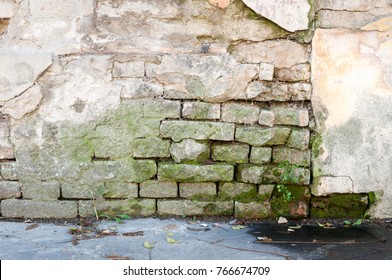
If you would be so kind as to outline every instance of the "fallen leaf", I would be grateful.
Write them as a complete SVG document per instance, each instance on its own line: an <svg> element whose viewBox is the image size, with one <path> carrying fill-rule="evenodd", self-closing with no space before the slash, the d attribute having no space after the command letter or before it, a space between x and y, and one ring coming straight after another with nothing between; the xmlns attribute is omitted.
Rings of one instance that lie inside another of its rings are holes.
<svg viewBox="0 0 392 280"><path fill-rule="evenodd" d="M123 233L123 236L128 236L132 237L137 236L143 236L144 234L144 232L142 231L137 231L135 232L129 232Z"/></svg>
<svg viewBox="0 0 392 280"><path fill-rule="evenodd" d="M171 244L176 244L181 243L181 241L173 239L174 238L167 237L166 241Z"/></svg>
<svg viewBox="0 0 392 280"><path fill-rule="evenodd" d="M126 256L114 255L104 255L106 256L102 256L107 259L118 260L130 260L130 258Z"/></svg>
<svg viewBox="0 0 392 280"><path fill-rule="evenodd" d="M235 226L230 227L234 230L240 230L246 228L247 228L247 226L237 225Z"/></svg>
<svg viewBox="0 0 392 280"><path fill-rule="evenodd" d="M126 220L130 220L132 218L128 215L126 214L122 214L117 217L120 217L122 219Z"/></svg>
<svg viewBox="0 0 392 280"><path fill-rule="evenodd" d="M173 224L170 224L164 227L164 230L168 231L169 230L173 230L177 228L177 225Z"/></svg>
<svg viewBox="0 0 392 280"><path fill-rule="evenodd" d="M150 243L149 241L145 241L144 243L144 247L148 249L150 249L154 248L155 244L155 242Z"/></svg>
<svg viewBox="0 0 392 280"><path fill-rule="evenodd" d="M262 237L257 237L258 240L265 242L272 242L272 239L268 237L264 236Z"/></svg>
<svg viewBox="0 0 392 280"><path fill-rule="evenodd" d="M115 226L110 226L108 229L111 231L117 231L118 228Z"/></svg>
<svg viewBox="0 0 392 280"><path fill-rule="evenodd" d="M301 225L297 225L295 226L290 226L287 228L292 229L299 229L303 226Z"/></svg>
<svg viewBox="0 0 392 280"><path fill-rule="evenodd" d="M351 222L347 220L346 220L342 222L346 225L351 225Z"/></svg>
<svg viewBox="0 0 392 280"><path fill-rule="evenodd" d="M23 222L25 223L30 223L34 222L30 219L28 219Z"/></svg>
<svg viewBox="0 0 392 280"><path fill-rule="evenodd" d="M25 230L31 230L38 227L39 225L35 223L36 224L34 224L27 226Z"/></svg>
<svg viewBox="0 0 392 280"><path fill-rule="evenodd" d="M106 230L102 230L99 232L103 235L108 236L113 236L117 235L117 232L115 231L111 231L108 229L104 229Z"/></svg>
<svg viewBox="0 0 392 280"><path fill-rule="evenodd" d="M356 220L353 224L355 226L363 224L362 223L362 219L360 219Z"/></svg>
<svg viewBox="0 0 392 280"><path fill-rule="evenodd" d="M212 229L208 228L197 228L187 227L188 230L198 232L210 231Z"/></svg>
<svg viewBox="0 0 392 280"><path fill-rule="evenodd" d="M166 235L167 237L174 236L174 233L172 232L167 232Z"/></svg>
<svg viewBox="0 0 392 280"><path fill-rule="evenodd" d="M295 232L295 230L290 228L288 228L287 231L291 233L291 232Z"/></svg>

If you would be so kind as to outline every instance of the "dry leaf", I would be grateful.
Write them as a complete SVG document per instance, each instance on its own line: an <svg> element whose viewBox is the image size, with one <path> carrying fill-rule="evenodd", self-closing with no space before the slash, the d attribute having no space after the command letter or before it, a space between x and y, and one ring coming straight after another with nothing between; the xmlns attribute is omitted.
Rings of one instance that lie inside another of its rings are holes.
<svg viewBox="0 0 392 280"><path fill-rule="evenodd" d="M247 226L237 225L235 226L230 227L234 230L240 230L246 228L247 228Z"/></svg>
<svg viewBox="0 0 392 280"><path fill-rule="evenodd" d="M173 239L174 238L167 237L166 241L171 244L176 244L181 243L181 241Z"/></svg>
<svg viewBox="0 0 392 280"><path fill-rule="evenodd" d="M272 239L268 237L262 236L264 237L257 237L258 240L265 242L272 242Z"/></svg>
<svg viewBox="0 0 392 280"><path fill-rule="evenodd" d="M149 241L145 241L144 243L144 247L148 249L150 249L154 248L155 244L155 242L150 243Z"/></svg>
<svg viewBox="0 0 392 280"><path fill-rule="evenodd" d="M132 237L137 236L143 236L144 234L144 232L142 231L137 231L135 232L129 232L123 233L123 236L128 236Z"/></svg>
<svg viewBox="0 0 392 280"><path fill-rule="evenodd" d="M112 255L104 255L106 256L102 256L107 259L118 260L130 260L130 258L126 256Z"/></svg>
<svg viewBox="0 0 392 280"><path fill-rule="evenodd" d="M39 225L35 223L35 224L30 225L26 227L26 230L31 230L38 227Z"/></svg>

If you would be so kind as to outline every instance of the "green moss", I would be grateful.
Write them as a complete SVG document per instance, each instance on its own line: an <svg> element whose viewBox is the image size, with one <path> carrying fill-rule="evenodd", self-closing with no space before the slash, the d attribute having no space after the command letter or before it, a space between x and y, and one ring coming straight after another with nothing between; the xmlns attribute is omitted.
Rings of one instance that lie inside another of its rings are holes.
<svg viewBox="0 0 392 280"><path fill-rule="evenodd" d="M333 194L327 197L313 197L311 200L311 204L310 213L312 218L356 218L363 217L368 206L368 194Z"/></svg>
<svg viewBox="0 0 392 280"><path fill-rule="evenodd" d="M376 201L376 196L375 192L370 192L368 195L369 205L371 205L375 203Z"/></svg>
<svg viewBox="0 0 392 280"><path fill-rule="evenodd" d="M321 147L323 143L322 139L320 134L314 134L312 138L312 144L311 142L312 148L312 155L315 160L317 158L324 153L324 151Z"/></svg>
<svg viewBox="0 0 392 280"><path fill-rule="evenodd" d="M196 194L189 197L189 200L194 201L200 201L211 202L216 201L216 195L206 194Z"/></svg>

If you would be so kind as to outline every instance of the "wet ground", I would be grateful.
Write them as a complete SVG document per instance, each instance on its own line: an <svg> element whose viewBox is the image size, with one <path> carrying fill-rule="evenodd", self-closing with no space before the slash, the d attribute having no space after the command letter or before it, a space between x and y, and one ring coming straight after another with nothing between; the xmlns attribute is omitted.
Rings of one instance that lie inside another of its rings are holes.
<svg viewBox="0 0 392 280"><path fill-rule="evenodd" d="M319 260L392 260L392 220L371 221L305 221L290 221L284 224L279 224L275 221L263 222L238 221L227 218L215 220L209 219L198 221L194 219L168 219L146 218L119 221L112 221L75 220L71 221L49 221L35 220L21 221L0 220L0 260L29 260L33 259L78 260L118 259L131 260L168 260L172 259L185 260L276 260L285 259L308 260L312 259Z"/></svg>

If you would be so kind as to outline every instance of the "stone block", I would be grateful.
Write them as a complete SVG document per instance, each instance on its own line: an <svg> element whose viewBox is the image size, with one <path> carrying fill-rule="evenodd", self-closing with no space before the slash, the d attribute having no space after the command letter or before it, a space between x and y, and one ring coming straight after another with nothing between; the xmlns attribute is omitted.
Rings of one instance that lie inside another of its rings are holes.
<svg viewBox="0 0 392 280"><path fill-rule="evenodd" d="M257 105L245 104L231 103L227 103L222 105L222 120L226 122L230 122L248 124L252 124L257 123L260 110L260 109Z"/></svg>
<svg viewBox="0 0 392 280"><path fill-rule="evenodd" d="M21 218L19 217L28 218L76 218L78 214L78 206L76 201L45 201L33 200L11 199L1 200L1 213L3 217L10 218Z"/></svg>
<svg viewBox="0 0 392 280"><path fill-rule="evenodd" d="M0 200L3 199L17 198L21 197L21 192L22 184L19 182L0 181Z"/></svg>
<svg viewBox="0 0 392 280"><path fill-rule="evenodd" d="M138 184L134 183L120 182L105 182L104 191L103 197L106 198L137 198L138 196Z"/></svg>
<svg viewBox="0 0 392 280"><path fill-rule="evenodd" d="M121 98L125 99L129 99L150 98L159 97L163 96L163 86L160 84L153 81L146 81L142 79L129 79L125 80L117 81L115 83L122 86L121 94Z"/></svg>
<svg viewBox="0 0 392 280"><path fill-rule="evenodd" d="M132 216L141 217L150 216L156 214L156 199L127 199L123 200L121 199L119 200L98 200L94 203L93 201L79 201L79 215L82 217L90 217L95 216L95 209L99 215L113 216L121 214L126 214Z"/></svg>
<svg viewBox="0 0 392 280"><path fill-rule="evenodd" d="M4 121L0 121L0 159L11 159L15 158L14 153L13 145L11 143L9 139L10 134L9 127L9 123Z"/></svg>
<svg viewBox="0 0 392 280"><path fill-rule="evenodd" d="M140 191L139 193L140 197L153 198L166 198L177 197L178 195L178 187L176 182L168 181L161 181L149 180L151 181L146 181L141 183L140 186Z"/></svg>
<svg viewBox="0 0 392 280"><path fill-rule="evenodd" d="M222 164L208 165L179 164L169 164L163 163L158 165L158 180L161 181L193 182L225 181L232 181L234 174L234 166Z"/></svg>
<svg viewBox="0 0 392 280"><path fill-rule="evenodd" d="M278 125L290 125L303 127L308 126L309 122L309 113L307 109L282 108L271 108L271 111L274 113L275 117L274 123Z"/></svg>
<svg viewBox="0 0 392 280"><path fill-rule="evenodd" d="M275 76L277 80L287 82L295 82L304 81L309 82L310 80L310 64L306 63L301 64L295 65L289 68L279 68L275 69Z"/></svg>
<svg viewBox="0 0 392 280"><path fill-rule="evenodd" d="M281 167L277 166L265 166L262 182L265 184L278 183L282 184L301 185L310 185L310 172L309 168L297 167L288 164Z"/></svg>
<svg viewBox="0 0 392 280"><path fill-rule="evenodd" d="M1 176L4 178L2 179L14 181L18 180L17 171L17 163L14 161L10 161L12 162L1 162L0 164L1 172Z"/></svg>
<svg viewBox="0 0 392 280"><path fill-rule="evenodd" d="M257 196L257 186L254 184L245 183L239 182L224 182L226 183L221 183L219 184L219 188L218 197L221 199L228 200L232 200L244 202L248 202L254 200L256 200Z"/></svg>
<svg viewBox="0 0 392 280"><path fill-rule="evenodd" d="M105 188L103 183L99 183L92 185L85 185L78 183L63 183L61 186L61 197L67 199L94 199L105 193Z"/></svg>
<svg viewBox="0 0 392 280"><path fill-rule="evenodd" d="M212 154L211 156L214 161L221 161L229 163L246 163L248 162L249 152L249 146L245 144L214 144L211 149L212 150Z"/></svg>
<svg viewBox="0 0 392 280"><path fill-rule="evenodd" d="M252 100L265 102L272 101L278 101L282 102L295 101L303 101L310 100L311 95L311 91L312 87L309 83L298 82L300 83L276 83L272 85L268 92L257 96Z"/></svg>
<svg viewBox="0 0 392 280"><path fill-rule="evenodd" d="M134 158L163 158L170 157L170 151L169 153L170 144L170 140L163 140L159 138L139 138L131 141L132 149Z"/></svg>
<svg viewBox="0 0 392 280"><path fill-rule="evenodd" d="M286 127L267 128L251 127L236 127L235 140L241 142L249 144L253 146L264 146L281 145L285 144L289 136L291 129Z"/></svg>
<svg viewBox="0 0 392 280"><path fill-rule="evenodd" d="M24 183L22 189L23 198L26 199L43 200L41 201L53 200L57 200L60 196L60 184L57 182L42 182L38 183Z"/></svg>
<svg viewBox="0 0 392 280"><path fill-rule="evenodd" d="M268 147L252 147L251 150L250 159L250 163L258 164L262 164L271 162L272 150L272 148Z"/></svg>
<svg viewBox="0 0 392 280"><path fill-rule="evenodd" d="M313 183L311 189L312 194L316 196L325 196L329 195L333 193L354 193L354 184L351 178L347 176L321 176L314 178Z"/></svg>
<svg viewBox="0 0 392 280"><path fill-rule="evenodd" d="M199 141L192 139L184 139L177 143L172 143L170 149L170 153L173 159L178 163L195 163L193 162L201 163L205 162L210 157L210 151L209 146L207 142Z"/></svg>
<svg viewBox="0 0 392 280"><path fill-rule="evenodd" d="M269 63L260 63L259 67L259 79L263 81L272 81L274 76L274 65Z"/></svg>
<svg viewBox="0 0 392 280"><path fill-rule="evenodd" d="M364 216L365 212L368 207L368 196L365 194L331 194L330 196L322 197L312 197L310 204L310 216L313 218L361 218Z"/></svg>
<svg viewBox="0 0 392 280"><path fill-rule="evenodd" d="M112 77L115 78L140 78L144 76L145 74L145 70L144 61L135 61L121 62L115 61L113 65L112 73Z"/></svg>
<svg viewBox="0 0 392 280"><path fill-rule="evenodd" d="M311 132L307 129L299 129L293 128L291 131L290 135L286 143L286 146L297 149L302 150L304 150L309 149L310 133Z"/></svg>
<svg viewBox="0 0 392 280"><path fill-rule="evenodd" d="M258 194L260 198L263 198L260 200L268 200L270 199L275 187L275 185L271 184L263 184L258 186Z"/></svg>
<svg viewBox="0 0 392 280"><path fill-rule="evenodd" d="M204 140L208 139L212 140L229 141L234 140L234 135L235 125L230 123L207 122L189 121L184 121L180 120L178 121L163 121L161 125L160 130L161 137L166 138L170 138L174 141L177 142L183 139L192 138L198 140Z"/></svg>
<svg viewBox="0 0 392 280"><path fill-rule="evenodd" d="M187 119L197 119L195 120L204 119L219 119L220 117L220 104L216 104L203 102L184 102L182 110L182 116Z"/></svg>
<svg viewBox="0 0 392 280"><path fill-rule="evenodd" d="M273 112L269 110L265 110L263 108L260 112L258 120L258 123L261 125L271 127L274 125L275 116Z"/></svg>
<svg viewBox="0 0 392 280"><path fill-rule="evenodd" d="M161 215L191 216L208 215L233 215L233 201L205 202L199 201L181 200L158 200L158 214Z"/></svg>
<svg viewBox="0 0 392 280"><path fill-rule="evenodd" d="M180 197L182 197L194 200L207 201L210 199L214 198L217 194L217 188L215 183L209 182L205 182L207 183L180 183L179 186L179 193Z"/></svg>
<svg viewBox="0 0 392 280"><path fill-rule="evenodd" d="M271 216L271 206L269 202L249 202L245 203L237 201L235 201L235 217L239 218L250 219L263 219L267 218Z"/></svg>
<svg viewBox="0 0 392 280"><path fill-rule="evenodd" d="M273 150L273 154L272 158L274 163L282 163L286 162L300 166L309 166L310 164L310 150L299 150L290 148L282 147L274 147Z"/></svg>
<svg viewBox="0 0 392 280"><path fill-rule="evenodd" d="M241 182L257 184L261 184L263 181L263 177L266 167L264 166L255 165L251 164L241 164L237 166L236 176L236 180Z"/></svg>
<svg viewBox="0 0 392 280"><path fill-rule="evenodd" d="M249 83L245 91L245 96L244 94L243 98L237 98L240 99L251 99L259 97L257 96L262 96L269 95L270 91L271 93L271 88L265 84L259 81L253 81Z"/></svg>
<svg viewBox="0 0 392 280"><path fill-rule="evenodd" d="M143 117L148 118L164 119L169 118L178 118L180 117L181 105L180 101L162 100L156 100L158 99L153 100L143 101Z"/></svg>

